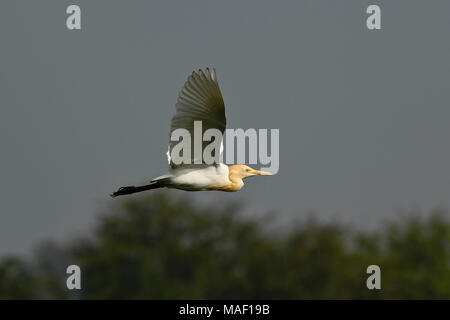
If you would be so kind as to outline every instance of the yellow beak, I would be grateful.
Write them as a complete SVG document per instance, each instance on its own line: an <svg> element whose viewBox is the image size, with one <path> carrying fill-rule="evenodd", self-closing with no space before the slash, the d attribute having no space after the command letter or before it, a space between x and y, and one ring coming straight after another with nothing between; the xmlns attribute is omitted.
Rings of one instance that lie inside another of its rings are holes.
<svg viewBox="0 0 450 320"><path fill-rule="evenodd" d="M272 175L272 173L263 171L255 170L251 169L253 170L248 171L251 173L257 175Z"/></svg>

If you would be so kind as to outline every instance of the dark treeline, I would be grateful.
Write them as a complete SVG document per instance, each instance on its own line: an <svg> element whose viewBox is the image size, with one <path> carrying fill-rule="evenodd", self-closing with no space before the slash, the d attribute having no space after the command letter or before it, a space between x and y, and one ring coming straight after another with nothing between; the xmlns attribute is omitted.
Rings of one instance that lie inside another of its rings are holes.
<svg viewBox="0 0 450 320"><path fill-rule="evenodd" d="M91 235L70 240L66 245L50 242L41 244L30 259L25 260L18 257L4 257L0 262L0 299L65 299L70 298L95 299L102 298L149 299L220 299L224 298L329 299L450 299L450 224L447 210L432 212L426 219L411 216L395 223L388 223L378 231L369 234L338 225L318 223L313 220L297 224L275 235L267 231L265 219L243 217L238 206L215 208L196 206L186 198L174 200L163 193L155 193L147 197L133 198L118 202L99 216L100 220ZM82 271L82 289L70 291L66 287L66 266L78 264ZM366 267L374 264L381 266L381 290L368 290L366 286Z"/></svg>

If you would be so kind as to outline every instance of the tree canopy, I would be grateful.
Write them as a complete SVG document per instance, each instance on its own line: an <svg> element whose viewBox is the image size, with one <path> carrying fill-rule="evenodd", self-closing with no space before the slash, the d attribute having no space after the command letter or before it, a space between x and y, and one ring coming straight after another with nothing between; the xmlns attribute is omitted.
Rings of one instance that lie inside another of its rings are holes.
<svg viewBox="0 0 450 320"><path fill-rule="evenodd" d="M388 223L380 230L368 233L335 224L320 223L314 220L296 224L287 230L274 234L267 231L265 219L244 217L241 208L233 204L219 208L195 205L188 197L176 199L167 197L163 191L144 197L136 197L117 202L99 215L99 221L91 234L71 240L65 246L55 242L45 242L35 251L32 259L25 260L18 257L5 257L0 262L0 299L28 299L41 298L78 299L238 299L242 298L293 299L450 299L450 224L447 210L437 210L424 219L412 215L394 223ZM70 291L66 287L66 267L71 264L79 265L82 271L82 289ZM370 290L366 287L367 267L374 264L381 267L381 290Z"/></svg>

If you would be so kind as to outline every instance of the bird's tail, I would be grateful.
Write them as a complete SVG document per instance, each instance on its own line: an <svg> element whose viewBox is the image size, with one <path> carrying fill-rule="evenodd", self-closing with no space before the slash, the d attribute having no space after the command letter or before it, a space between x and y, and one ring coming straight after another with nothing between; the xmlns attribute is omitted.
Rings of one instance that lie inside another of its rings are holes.
<svg viewBox="0 0 450 320"><path fill-rule="evenodd" d="M153 189L161 188L165 186L163 182L161 181L156 181L149 184L141 186L127 186L119 188L117 191L112 194L111 193L111 197L115 197L119 196L126 195Z"/></svg>

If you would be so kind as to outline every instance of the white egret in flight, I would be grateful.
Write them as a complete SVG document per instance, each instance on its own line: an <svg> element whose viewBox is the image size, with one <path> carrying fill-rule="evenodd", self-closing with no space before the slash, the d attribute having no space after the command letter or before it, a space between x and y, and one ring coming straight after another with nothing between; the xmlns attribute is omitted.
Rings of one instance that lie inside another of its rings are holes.
<svg viewBox="0 0 450 320"><path fill-rule="evenodd" d="M243 179L254 175L271 175L271 173L252 169L245 165L236 165L228 166L222 163L207 164L203 161L199 164L195 164L193 153L191 164L176 164L171 160L170 153L177 142L171 141L167 155L169 163L169 169L168 173L154 179L147 185L121 187L110 196L114 197L163 187L180 189L188 191L203 191L208 190L231 191L238 191L244 186ZM202 121L202 133L211 128L219 129L223 136L226 126L225 107L214 69L206 68L205 73L201 70L194 72L188 78L179 94L176 106L176 112L171 121L171 133L175 130L181 128L188 130L191 136L194 137L194 121ZM206 145L204 141L202 146L204 149Z"/></svg>

